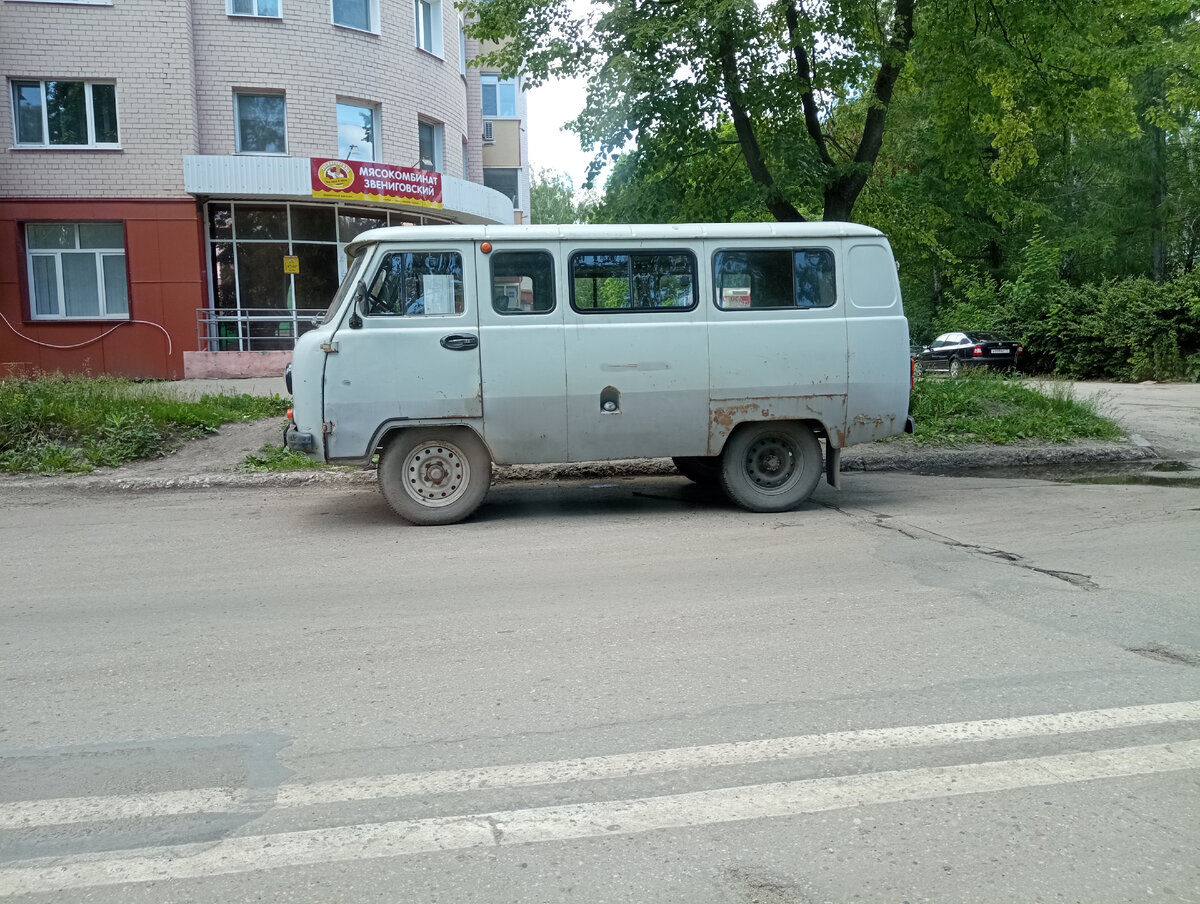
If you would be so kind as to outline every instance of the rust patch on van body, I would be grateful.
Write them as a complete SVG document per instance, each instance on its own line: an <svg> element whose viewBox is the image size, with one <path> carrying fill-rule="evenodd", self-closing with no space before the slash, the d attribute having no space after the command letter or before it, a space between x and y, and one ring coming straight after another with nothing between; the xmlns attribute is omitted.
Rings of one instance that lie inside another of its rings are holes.
<svg viewBox="0 0 1200 904"><path fill-rule="evenodd" d="M772 396L766 397L712 400L710 404L708 451L710 455L719 454L731 432L741 423L768 421L793 420L815 422L821 425L830 436L844 436L846 400L845 394L813 394L796 396Z"/></svg>

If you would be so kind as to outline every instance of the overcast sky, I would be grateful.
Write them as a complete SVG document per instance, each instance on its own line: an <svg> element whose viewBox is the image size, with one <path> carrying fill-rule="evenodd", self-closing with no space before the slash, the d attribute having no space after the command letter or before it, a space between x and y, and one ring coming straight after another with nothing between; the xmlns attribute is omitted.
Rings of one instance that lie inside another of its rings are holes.
<svg viewBox="0 0 1200 904"><path fill-rule="evenodd" d="M528 104L529 154L532 171L544 168L565 173L572 179L575 189L580 191L586 178L587 168L593 154L580 148L578 135L561 127L566 122L574 118L582 111L585 100L585 89L583 80L549 82L527 92Z"/></svg>

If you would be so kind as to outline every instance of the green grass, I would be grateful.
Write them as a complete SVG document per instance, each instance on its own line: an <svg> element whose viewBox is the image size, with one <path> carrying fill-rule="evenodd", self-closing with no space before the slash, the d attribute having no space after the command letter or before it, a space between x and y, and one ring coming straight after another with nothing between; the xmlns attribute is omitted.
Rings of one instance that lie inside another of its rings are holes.
<svg viewBox="0 0 1200 904"><path fill-rule="evenodd" d="M284 415L289 403L277 395L271 398L247 395L204 395L196 400L179 399L167 385L137 383L112 377L93 377L57 374L0 378L0 471L48 474L91 471L98 466L117 466L133 460L162 456L186 440L215 432L221 424Z"/></svg>
<svg viewBox="0 0 1200 904"><path fill-rule="evenodd" d="M280 397L205 395L194 401L178 399L166 385L135 383L115 378L45 374L30 378L0 378L0 471L48 474L91 471L98 466L115 466L134 460L162 456L183 441L214 432L223 423L281 416L289 403ZM1040 393L1018 382L984 372L957 379L919 378L913 391L911 408L918 432L893 441L929 445L1042 443L1061 443L1079 439L1112 440L1123 436L1119 428L1099 414L1094 403L1073 399L1069 383ZM301 454L268 444L238 467L244 471L267 472L322 468Z"/></svg>
<svg viewBox="0 0 1200 904"><path fill-rule="evenodd" d="M1018 381L985 372L972 373L954 380L928 376L917 379L911 398L910 408L916 424L916 433L897 440L922 445L950 445L972 443L1012 444L1027 443L1064 443L1076 440L1115 440L1124 436L1119 427L1101 415L1093 402L1074 399L1070 384L1052 386L1042 393Z"/></svg>
<svg viewBox="0 0 1200 904"><path fill-rule="evenodd" d="M255 454L250 455L238 466L238 470L248 472L279 472L303 470L328 470L331 466L311 460L301 452L287 449L281 446L266 444Z"/></svg>

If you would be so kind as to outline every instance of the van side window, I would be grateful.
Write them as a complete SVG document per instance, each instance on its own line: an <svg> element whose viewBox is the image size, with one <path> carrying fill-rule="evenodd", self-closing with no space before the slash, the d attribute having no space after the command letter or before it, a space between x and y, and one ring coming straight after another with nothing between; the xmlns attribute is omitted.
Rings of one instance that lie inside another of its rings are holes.
<svg viewBox="0 0 1200 904"><path fill-rule="evenodd" d="M465 310L462 257L455 251L427 251L423 252L391 252L385 256L369 286L366 302L366 314L391 316L446 315L461 313Z"/></svg>
<svg viewBox="0 0 1200 904"><path fill-rule="evenodd" d="M572 294L571 302L575 309L585 313L658 310L663 309L690 310L697 305L696 261L692 253L675 251L647 252L580 252L572 255L569 263Z"/></svg>
<svg viewBox="0 0 1200 904"><path fill-rule="evenodd" d="M830 249L784 249L740 250L718 251L714 256L714 279L717 307L724 309L766 309L832 307L836 301L834 257Z"/></svg>
<svg viewBox="0 0 1200 904"><path fill-rule="evenodd" d="M498 252L491 254L492 301L494 309L501 314L547 313L555 309L554 266L553 256L547 251Z"/></svg>

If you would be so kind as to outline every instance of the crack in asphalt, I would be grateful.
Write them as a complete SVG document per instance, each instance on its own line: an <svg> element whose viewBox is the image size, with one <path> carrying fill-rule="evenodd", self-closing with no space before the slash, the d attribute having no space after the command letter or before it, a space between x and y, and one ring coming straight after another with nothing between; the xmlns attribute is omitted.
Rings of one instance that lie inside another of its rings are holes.
<svg viewBox="0 0 1200 904"><path fill-rule="evenodd" d="M1100 586L1087 575L1056 569L1045 568L1031 563L1018 554L1007 551L964 542L926 529L895 521L892 516L883 513L866 510L868 517L847 511L836 505L825 503L815 503L821 506L875 527L895 532L914 540L935 542L948 547L962 550L970 554L1001 561L1016 567L1051 577L1087 591L1101 590Z"/></svg>

